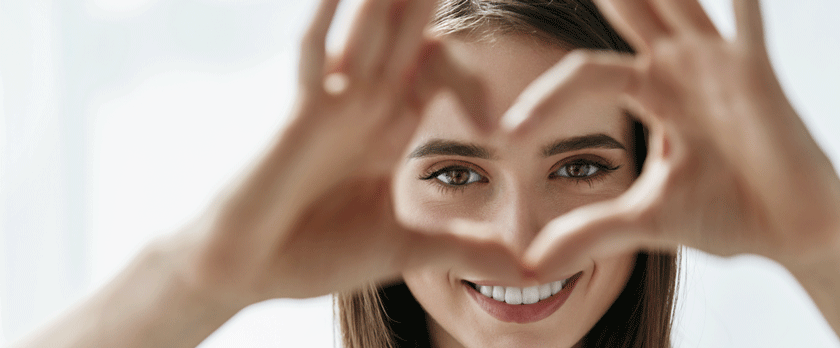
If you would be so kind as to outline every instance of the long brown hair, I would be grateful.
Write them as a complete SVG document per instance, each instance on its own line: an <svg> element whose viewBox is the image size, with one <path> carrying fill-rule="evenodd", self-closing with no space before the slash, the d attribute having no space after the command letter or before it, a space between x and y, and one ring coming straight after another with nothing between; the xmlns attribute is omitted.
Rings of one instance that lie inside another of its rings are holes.
<svg viewBox="0 0 840 348"><path fill-rule="evenodd" d="M437 33L444 35L460 35L480 39L490 39L497 34L524 34L564 49L597 49L633 53L632 48L616 33L590 0L441 0L433 23ZM583 339L583 347L669 348L677 281L678 251L669 252L638 252L635 265L627 284L614 303ZM390 347L431 347L425 312L403 282L394 285L383 286L371 285L356 292L338 294L335 298L344 348ZM641 171L647 152L644 128L639 122L633 123L636 171Z"/></svg>

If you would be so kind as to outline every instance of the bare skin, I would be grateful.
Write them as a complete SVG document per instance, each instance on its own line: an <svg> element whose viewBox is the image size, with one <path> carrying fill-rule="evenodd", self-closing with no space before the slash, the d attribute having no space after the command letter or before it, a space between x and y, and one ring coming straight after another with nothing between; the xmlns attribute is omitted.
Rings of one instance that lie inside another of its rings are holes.
<svg viewBox="0 0 840 348"><path fill-rule="evenodd" d="M520 262L507 247L489 239L483 232L456 226L420 231L404 228L394 216L390 185L393 170L420 119L425 104L438 90L447 89L459 97L473 127L487 129L491 123L483 109L483 90L471 73L456 65L441 44L424 36L424 29L435 3L428 1L365 1L342 54L328 58L323 44L339 0L324 0L303 41L297 106L288 124L254 165L215 200L205 213L184 229L149 246L127 270L82 305L18 346L25 347L63 347L120 346L125 347L194 346L246 305L272 298L305 298L354 289L367 284L397 279L404 270L427 264L461 264L518 282L524 272ZM335 73L350 83L347 89L324 86Z"/></svg>
<svg viewBox="0 0 840 348"><path fill-rule="evenodd" d="M786 266L808 291L836 333L840 333L840 203L840 181L830 162L809 134L782 91L767 58L757 0L735 1L739 35L733 42L722 39L695 0L600 0L597 5L640 54L634 57L573 52L530 85L507 112L498 130L484 109L483 91L473 73L451 60L444 45L424 36L423 30L433 6L431 1L366 0L345 49L338 57L326 57L323 42L338 0L324 0L304 41L297 108L273 145L190 226L149 246L126 270L89 300L17 346L24 347L120 346L125 347L193 347L244 306L269 298L301 298L348 290L373 282L395 280L400 274L431 264L453 264L489 273L506 282L549 281L578 269L588 259L633 251L686 245L719 255L759 254ZM394 215L391 177L429 99L443 87L455 91L473 124L492 136L527 137L571 101L590 97L624 101L650 128L650 153L641 177L618 198L580 207L550 221L524 249L495 237L482 222L444 224L421 231L408 227ZM346 77L347 88L323 89L323 82L334 72ZM388 20L392 13L401 13L397 20Z"/></svg>
<svg viewBox="0 0 840 348"><path fill-rule="evenodd" d="M451 95L443 94L431 102L403 161L395 174L394 187L397 216L407 224L421 228L437 221L448 221L456 218L490 223L497 238L515 250L525 250L545 224L572 209L621 195L637 178L632 121L617 103L596 99L582 101L578 107L567 106L525 137L511 137L501 132L491 136L483 135L469 127L464 117L452 117L462 112ZM585 261L585 265L574 272L580 274L574 291L561 307L545 318L526 323L501 321L480 306L461 281L500 283L495 274L487 274L463 265L429 265L404 272L403 279L414 297L426 312L431 341L438 348L481 347L570 347L583 338L612 305L626 284L635 262L635 251ZM491 117L501 117L533 81L565 56L569 51L535 40L527 35L499 35L490 43L456 35L444 40L455 58L479 72L487 92ZM443 142L449 146L468 145L482 152L454 151L427 146ZM508 286L525 287L540 285L528 280L523 283L504 283ZM581 145L561 152L570 141ZM597 135L584 146L582 139Z"/></svg>
<svg viewBox="0 0 840 348"><path fill-rule="evenodd" d="M758 0L735 1L738 36L733 42L722 38L697 2L658 0L602 0L596 2L620 33L631 40L639 56L625 57L582 53L559 64L556 70L543 76L548 80L562 80L551 89L535 82L533 92L542 98L524 100L521 106L514 106L502 122L515 134L524 135L567 96L610 93L623 99L651 130L650 151L641 177L619 198L580 208L549 223L531 245L523 259L546 278L586 258L642 248L649 249L687 245L716 255L729 256L747 253L763 255L787 267L811 295L835 331L840 333L840 302L836 297L840 283L840 220L840 182L830 161L817 145L786 98L772 70L766 50ZM608 79L592 79L592 75L612 77Z"/></svg>

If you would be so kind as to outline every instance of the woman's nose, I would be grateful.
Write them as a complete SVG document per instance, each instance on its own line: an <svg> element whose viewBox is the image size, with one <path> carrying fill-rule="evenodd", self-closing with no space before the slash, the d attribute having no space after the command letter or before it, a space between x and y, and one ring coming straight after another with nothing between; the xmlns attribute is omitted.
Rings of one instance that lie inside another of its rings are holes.
<svg viewBox="0 0 840 348"><path fill-rule="evenodd" d="M533 239L541 229L542 225L539 220L538 197L520 188L509 190L501 197L497 213L494 222L497 226L499 231L503 234L503 241L513 250L519 252L523 252L530 244Z"/></svg>

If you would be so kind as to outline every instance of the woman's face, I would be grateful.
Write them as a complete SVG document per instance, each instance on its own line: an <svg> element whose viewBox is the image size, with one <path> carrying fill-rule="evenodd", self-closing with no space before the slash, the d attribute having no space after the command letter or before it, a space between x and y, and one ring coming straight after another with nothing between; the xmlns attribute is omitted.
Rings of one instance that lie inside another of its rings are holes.
<svg viewBox="0 0 840 348"><path fill-rule="evenodd" d="M457 218L490 223L499 230L499 238L516 250L523 250L547 222L581 205L614 197L626 190L635 178L631 122L617 106L603 101L579 101L550 118L535 131L522 139L512 140L500 135L480 136L466 122L460 107L451 95L444 93L430 104L424 119L395 178L396 209L398 217L409 226L430 228ZM580 341L612 304L625 285L634 261L634 255L621 255L611 258L591 259L569 271L567 279L556 279L564 285L535 283L509 284L486 274L463 268L427 266L404 274L406 284L427 313L432 339L438 347L507 347L516 346L547 347L571 347ZM528 84L562 58L566 52L526 38L511 35L499 37L493 42L467 42L450 38L454 56L466 66L473 68L485 80L492 116L501 117Z"/></svg>

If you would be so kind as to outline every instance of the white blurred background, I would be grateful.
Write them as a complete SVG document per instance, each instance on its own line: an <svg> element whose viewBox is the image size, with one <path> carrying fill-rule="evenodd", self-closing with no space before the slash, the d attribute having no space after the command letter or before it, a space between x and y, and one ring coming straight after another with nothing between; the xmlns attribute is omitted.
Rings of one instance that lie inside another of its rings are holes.
<svg viewBox="0 0 840 348"><path fill-rule="evenodd" d="M93 291L114 275L153 237L174 230L204 207L210 198L256 154L283 122L293 95L298 40L318 1L266 0L91 0L69 1L35 0L0 0L0 256L0 345L14 341ZM754 257L722 259L691 251L686 256L674 333L675 347L840 347L839 342L806 295L788 273L770 261ZM773 63L793 103L836 164L840 156L840 66L836 63L840 57L840 3L836 0L765 1L763 5ZM200 345L204 347L334 346L335 334L330 297L299 301L271 300L247 308ZM723 31L732 34L733 27L730 0L702 1ZM345 0L340 15L344 26L357 0Z"/></svg>

